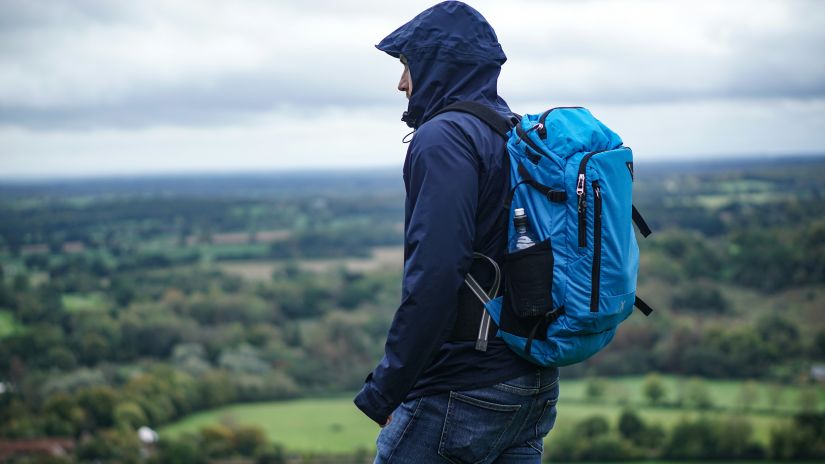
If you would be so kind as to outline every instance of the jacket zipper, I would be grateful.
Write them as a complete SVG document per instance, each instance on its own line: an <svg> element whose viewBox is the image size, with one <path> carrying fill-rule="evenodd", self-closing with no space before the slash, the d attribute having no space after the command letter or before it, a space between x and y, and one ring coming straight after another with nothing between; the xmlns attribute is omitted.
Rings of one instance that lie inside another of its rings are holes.
<svg viewBox="0 0 825 464"><path fill-rule="evenodd" d="M591 312L598 312L599 308L600 275L601 247L602 200L601 195L600 186L598 181L593 181L592 184L594 195L594 235L592 273L591 275L592 283L590 309Z"/></svg>

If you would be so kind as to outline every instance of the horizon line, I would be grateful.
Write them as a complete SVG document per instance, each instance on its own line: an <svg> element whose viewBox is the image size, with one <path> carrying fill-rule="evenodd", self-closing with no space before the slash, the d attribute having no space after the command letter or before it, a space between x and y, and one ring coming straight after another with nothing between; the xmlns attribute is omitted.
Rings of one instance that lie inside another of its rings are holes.
<svg viewBox="0 0 825 464"><path fill-rule="evenodd" d="M246 168L222 170L178 170L94 173L73 175L35 174L27 174L8 176L0 173L0 184L8 185L34 183L90 181L158 179L184 177L189 178L218 177L247 177L281 175L330 174L360 171L367 173L373 173L403 168L401 164L375 164L358 166L344 165L319 167L305 166L294 166L263 168ZM783 154L729 154L716 156L710 155L695 155L694 159L687 155L683 156L653 159L646 157L641 160L643 164L664 165L693 164L722 164L739 161L756 162L796 161L825 159L825 151L819 152L802 152Z"/></svg>

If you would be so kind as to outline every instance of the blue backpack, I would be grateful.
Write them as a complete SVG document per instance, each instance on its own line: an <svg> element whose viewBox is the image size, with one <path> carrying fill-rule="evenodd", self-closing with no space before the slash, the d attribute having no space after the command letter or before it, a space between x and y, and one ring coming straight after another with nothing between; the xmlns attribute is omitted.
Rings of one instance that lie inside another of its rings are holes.
<svg viewBox="0 0 825 464"><path fill-rule="evenodd" d="M647 237L651 231L632 203L633 161L631 149L623 145L621 138L598 120L585 107L556 107L537 115L515 116L511 121L479 103L458 102L438 112L461 111L476 116L506 138L511 190L504 205L512 220L515 208L523 208L537 243L531 247L506 254L502 265L504 278L503 294L497 297L501 273L498 264L483 255L496 269L496 283L486 292L469 273L465 282L487 308L480 325L476 349L485 351L490 317L498 326L497 334L520 356L541 366L565 366L585 360L606 346L612 339L619 324L629 317L635 305L647 316L652 309L636 296L639 251L632 223L636 223L643 236ZM511 219L507 233L510 240L517 234Z"/></svg>

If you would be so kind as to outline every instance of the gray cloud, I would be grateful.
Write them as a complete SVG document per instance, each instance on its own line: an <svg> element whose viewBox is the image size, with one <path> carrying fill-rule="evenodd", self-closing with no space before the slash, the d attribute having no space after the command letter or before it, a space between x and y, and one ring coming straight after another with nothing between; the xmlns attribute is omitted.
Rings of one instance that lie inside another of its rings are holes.
<svg viewBox="0 0 825 464"><path fill-rule="evenodd" d="M403 105L394 89L398 69L371 45L432 1L405 2L403 7L373 0L304 2L138 2L74 1L31 2L18 0L0 2L0 124L40 130L150 127L155 126L221 126L274 111L311 111L329 107L362 108L378 105ZM764 98L813 99L825 97L825 64L820 51L825 43L825 11L817 1L692 2L506 2L489 1L479 1L476 5L495 26L510 59L502 73L501 90L506 99L517 101L547 99L599 104L628 104ZM512 14L529 8L530 15Z"/></svg>
<svg viewBox="0 0 825 464"><path fill-rule="evenodd" d="M117 97L116 101L92 101L53 106L13 105L0 105L0 124L21 125L38 130L61 128L77 130L90 130L101 127L140 128L153 126L198 125L210 126L235 123L265 113L281 109L339 107L364 107L387 102L367 89L354 84L348 92L342 92L336 83L327 81L324 76L288 76L255 72L220 76L207 82L178 82L163 86L137 87ZM400 105L402 98L394 98Z"/></svg>

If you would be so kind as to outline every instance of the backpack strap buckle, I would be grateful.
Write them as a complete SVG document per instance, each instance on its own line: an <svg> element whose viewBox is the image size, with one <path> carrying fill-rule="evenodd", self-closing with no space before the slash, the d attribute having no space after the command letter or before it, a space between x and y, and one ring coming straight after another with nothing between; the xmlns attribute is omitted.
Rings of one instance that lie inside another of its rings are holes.
<svg viewBox="0 0 825 464"><path fill-rule="evenodd" d="M546 192L546 195L549 201L559 203L563 203L567 201L567 192L560 190L555 190L551 189Z"/></svg>

